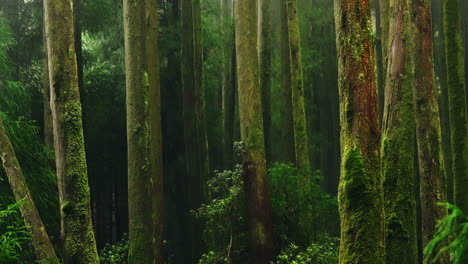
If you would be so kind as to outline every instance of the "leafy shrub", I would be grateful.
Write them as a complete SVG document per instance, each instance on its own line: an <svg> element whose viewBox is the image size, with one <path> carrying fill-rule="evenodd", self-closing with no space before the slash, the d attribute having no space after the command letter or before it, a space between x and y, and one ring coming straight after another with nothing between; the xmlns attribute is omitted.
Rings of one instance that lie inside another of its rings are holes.
<svg viewBox="0 0 468 264"><path fill-rule="evenodd" d="M313 243L308 247L303 250L295 244L292 244L281 252L278 256L274 264L333 264L338 263L338 252L337 243L331 239L328 239L328 241L320 243Z"/></svg>
<svg viewBox="0 0 468 264"><path fill-rule="evenodd" d="M107 244L104 248L100 253L100 263L103 264L127 264L128 262L128 239L127 235L124 235L122 239L118 242L115 244Z"/></svg>
<svg viewBox="0 0 468 264"><path fill-rule="evenodd" d="M449 209L450 213L441 220L439 222L437 226L437 230L432 240L429 242L424 251L425 259L429 263L437 263L438 258L445 253L450 253L453 258L452 263L455 264L463 264L468 263L468 216L463 213L460 208L444 202L442 205Z"/></svg>
<svg viewBox="0 0 468 264"><path fill-rule="evenodd" d="M269 171L269 184L272 207L274 242L275 252L283 252L280 254L297 260L306 259L312 259L316 262L309 263L331 263L337 254L334 240L330 238L338 229L338 216L336 199L324 193L320 188L320 175L318 171L312 172L307 169L296 168L290 164L275 163ZM236 165L233 171L216 172L214 177L208 183L208 187L212 200L192 213L205 222L204 238L209 250L200 260L198 264L247 263L248 231L246 200L244 191L243 170L241 165ZM235 143L235 152L239 155L243 150L242 143ZM301 252L299 248L307 248ZM281 264L286 262L277 262Z"/></svg>
<svg viewBox="0 0 468 264"><path fill-rule="evenodd" d="M8 205L5 209L0 203L0 264L12 264L33 263L35 259L34 252L30 242L31 238L31 234L27 231L18 209L18 204L14 204Z"/></svg>
<svg viewBox="0 0 468 264"><path fill-rule="evenodd" d="M271 195L272 209L273 225L275 237L274 238L277 243L276 248L283 248L289 244L294 243L300 246L307 246L313 241L317 241L324 234L337 235L338 225L338 211L336 198L330 196L322 191L320 185L321 176L318 170L312 171L306 168L297 168L290 164L275 163L269 170L269 186Z"/></svg>

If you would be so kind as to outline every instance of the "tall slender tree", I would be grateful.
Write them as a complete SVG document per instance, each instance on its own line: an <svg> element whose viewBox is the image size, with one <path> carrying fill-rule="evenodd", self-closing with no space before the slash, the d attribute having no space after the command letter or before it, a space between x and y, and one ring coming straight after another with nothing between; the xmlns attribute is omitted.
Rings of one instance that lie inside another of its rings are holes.
<svg viewBox="0 0 468 264"><path fill-rule="evenodd" d="M288 25L287 6L286 1L280 1L280 18L281 24L280 35L281 73L281 88L280 110L281 126L282 150L281 161L286 163L295 161L295 152L294 129L293 114L291 84L290 54Z"/></svg>
<svg viewBox="0 0 468 264"><path fill-rule="evenodd" d="M468 212L468 126L465 90L465 73L464 58L462 38L462 22L460 18L460 4L458 0L444 0L444 16L445 38L446 56L448 87L449 111L451 138L453 183L455 204L465 212Z"/></svg>
<svg viewBox="0 0 468 264"><path fill-rule="evenodd" d="M48 64L51 98L51 107L53 119L54 139L59 196L61 208L61 219L62 233L64 240L64 263L99 263L92 225L90 209L90 193L87 175L87 167L85 155L81 108L77 74L77 64L74 43L72 0L62 0L58 1L44 0L46 36L47 40Z"/></svg>
<svg viewBox="0 0 468 264"><path fill-rule="evenodd" d="M432 237L435 231L437 220L446 215L446 210L437 204L446 200L443 164L441 153L441 134L440 123L433 66L431 17L430 0L407 0L407 6L409 14L409 29L411 33L409 37L413 76L413 104L416 121L416 128L417 152L419 168L421 209L422 220L423 247L425 247ZM439 263L448 263L448 259L444 256Z"/></svg>
<svg viewBox="0 0 468 264"><path fill-rule="evenodd" d="M296 166L309 166L309 157L306 120L306 115L305 110L303 77L302 64L301 49L299 31L299 25L297 11L297 0L286 0L288 37L290 59L291 87L292 110L294 127L294 136L296 160Z"/></svg>
<svg viewBox="0 0 468 264"><path fill-rule="evenodd" d="M384 245L382 183L380 173L379 141L380 133L378 124L375 64L372 38L371 9L369 0L337 0L335 6L335 18L337 39L338 71L338 80L340 95L341 144L342 151L341 172L338 197L341 222L340 263L384 263Z"/></svg>
<svg viewBox="0 0 468 264"><path fill-rule="evenodd" d="M389 19L390 24L387 50L393 50L388 56L388 70L385 88L385 99L382 129L382 145L381 149L382 159L382 174L384 185L386 240L386 263L418 263L417 230L417 220L415 184L417 178L414 167L414 121L410 59L407 55L409 48L405 40L411 33L407 31L407 13L405 0L390 0Z"/></svg>
<svg viewBox="0 0 468 264"><path fill-rule="evenodd" d="M160 223L153 220L153 216L160 216L160 212L152 212L151 208L156 209L161 203L161 194L153 193L161 183L161 170L158 158L158 133L150 133L157 132L157 118L158 106L155 102L158 87L157 56L155 50L157 46L157 25L155 19L156 5L149 0L139 1L123 0L124 18L125 59L126 71L126 104L127 108L128 180L129 230L129 263L153 263L154 255L161 253L153 247L153 235L159 232ZM154 245L157 245L159 241L155 241Z"/></svg>
<svg viewBox="0 0 468 264"><path fill-rule="evenodd" d="M223 56L224 62L222 88L222 98L223 120L223 138L224 148L223 153L225 165L225 168L231 168L233 161L234 122L235 102L234 83L233 81L235 77L232 70L234 66L235 48L233 44L233 29L232 0L222 0L222 9L223 33L225 37Z"/></svg>
<svg viewBox="0 0 468 264"><path fill-rule="evenodd" d="M247 197L249 204L249 217L250 233L251 253L250 262L257 264L269 264L272 256L272 232L271 207L267 181L267 174L265 156L261 95L259 73L258 55L256 46L257 44L257 15L256 2L249 0L236 0L235 7L235 20L237 64L239 96L239 103L241 138L244 143L245 149L243 156L243 167L244 171Z"/></svg>
<svg viewBox="0 0 468 264"><path fill-rule="evenodd" d="M164 243L165 237L165 225L164 221L165 217L164 204L164 180L163 167L162 142L161 98L159 66L159 47L158 43L159 35L159 24L157 12L158 8L158 0L145 0L145 29L145 43L146 71L148 78L149 92L148 90L150 141L150 159L151 171L152 193L151 197L152 201L153 243L153 250L154 258L153 263L158 264L162 264L166 263L165 247Z"/></svg>
<svg viewBox="0 0 468 264"><path fill-rule="evenodd" d="M6 129L4 125L2 117L0 113L0 150L2 162L12 190L24 220L26 226L31 233L32 241L38 260L42 263L47 264L59 264L59 262L44 226L38 211L33 200L20 165L16 157L16 154L11 143Z"/></svg>
<svg viewBox="0 0 468 264"><path fill-rule="evenodd" d="M257 39L258 43L259 57L260 77L260 81L262 96L264 132L265 140L265 150L267 163L271 161L271 141L270 143L271 135L271 59L271 0L258 0L258 37Z"/></svg>

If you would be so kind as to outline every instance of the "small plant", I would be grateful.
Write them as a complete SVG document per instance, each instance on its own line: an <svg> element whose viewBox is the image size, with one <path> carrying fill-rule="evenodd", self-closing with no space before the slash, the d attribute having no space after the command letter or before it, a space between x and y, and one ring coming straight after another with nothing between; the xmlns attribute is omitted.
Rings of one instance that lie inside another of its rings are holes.
<svg viewBox="0 0 468 264"><path fill-rule="evenodd" d="M452 264L463 264L468 263L468 216L463 213L460 208L447 203L443 203L440 205L447 207L450 213L441 220L439 222L437 226L437 230L432 240L429 242L424 251L426 263L436 263L439 257L444 254L450 253L453 257Z"/></svg>
<svg viewBox="0 0 468 264"><path fill-rule="evenodd" d="M128 235L124 234L121 240L115 244L107 244L104 248L100 253L100 263L103 264L127 264L128 262Z"/></svg>
<svg viewBox="0 0 468 264"><path fill-rule="evenodd" d="M0 210L0 264L25 263L34 263L35 256L30 242L31 240L31 235L26 228L19 212L18 204L14 204L8 205L6 209ZM1 203L0 208L2 208Z"/></svg>

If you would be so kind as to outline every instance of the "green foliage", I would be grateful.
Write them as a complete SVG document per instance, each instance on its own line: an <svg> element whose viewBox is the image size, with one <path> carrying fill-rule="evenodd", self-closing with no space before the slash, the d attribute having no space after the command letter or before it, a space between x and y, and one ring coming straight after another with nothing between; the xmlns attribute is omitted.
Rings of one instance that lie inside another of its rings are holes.
<svg viewBox="0 0 468 264"><path fill-rule="evenodd" d="M247 231L244 185L242 178L243 172L241 165L236 165L235 169L231 171L216 172L214 177L208 181L208 187L211 194L212 200L194 212L195 217L205 220L204 238L210 250L209 253L203 255L200 264L219 263L231 263L234 259L234 263L241 263L246 261Z"/></svg>
<svg viewBox="0 0 468 264"><path fill-rule="evenodd" d="M464 264L468 259L468 216L463 213L459 207L446 203L440 205L447 207L450 212L446 217L439 221L436 232L433 238L429 243L424 250L425 260L429 263L437 263L438 258L445 253L449 253L453 256L452 264Z"/></svg>
<svg viewBox="0 0 468 264"><path fill-rule="evenodd" d="M321 237L323 233L333 234L338 228L338 212L336 198L329 196L322 191L319 183L321 178L319 171L312 171L306 168L297 168L290 164L275 163L269 170L269 184L271 196L274 233L276 237L275 242L279 243L278 247L281 248L293 242L301 246L305 246Z"/></svg>
<svg viewBox="0 0 468 264"><path fill-rule="evenodd" d="M275 163L269 171L269 183L272 206L275 251L279 252L284 249L278 264L287 263L332 263L337 254L336 242L328 234L334 234L338 224L337 205L336 199L323 193L320 188L320 176L318 171L312 172L307 169L300 169L288 164ZM241 165L237 165L233 171L217 172L215 177L208 182L209 189L213 199L194 212L195 216L206 221L204 238L207 243L209 251L200 259L199 264L238 263L247 263L248 231L246 205L246 200L244 192L243 171ZM236 153L240 154L242 150L242 143L236 143ZM302 262L284 262L285 258L304 261ZM314 262L303 262L311 258ZM299 248L305 248L302 252Z"/></svg>
<svg viewBox="0 0 468 264"><path fill-rule="evenodd" d="M338 249L336 241L331 240L324 242L320 244L316 243L312 243L310 246L303 250L295 244L292 244L281 252L278 256L274 264L333 264L338 263Z"/></svg>
<svg viewBox="0 0 468 264"><path fill-rule="evenodd" d="M30 242L31 238L31 234L27 231L18 209L18 204L12 204L7 206L6 209L0 202L0 264L23 264L34 262L35 256Z"/></svg>
<svg viewBox="0 0 468 264"><path fill-rule="evenodd" d="M100 263L103 264L126 264L128 263L127 258L128 260L128 236L124 235L122 239L118 242L115 244L107 244L104 248L100 253Z"/></svg>

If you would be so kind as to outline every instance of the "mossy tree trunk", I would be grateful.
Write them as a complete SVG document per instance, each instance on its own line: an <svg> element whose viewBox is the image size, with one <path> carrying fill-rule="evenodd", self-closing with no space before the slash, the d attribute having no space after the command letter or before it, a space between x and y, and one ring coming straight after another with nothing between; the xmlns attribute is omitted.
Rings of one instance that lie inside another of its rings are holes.
<svg viewBox="0 0 468 264"><path fill-rule="evenodd" d="M271 141L270 143L271 135L271 59L271 0L259 0L258 3L258 39L257 37L259 56L260 78L260 87L262 95L263 117L264 131L266 160L268 164L271 160Z"/></svg>
<svg viewBox="0 0 468 264"><path fill-rule="evenodd" d="M62 0L58 1L46 0L44 2L48 57L48 64L53 122L54 136L54 144L61 214L62 234L64 238L64 263L99 263L93 230L90 209L90 192L88 182L84 143L80 97L78 84L76 54L74 44L74 38L72 4L70 0Z"/></svg>
<svg viewBox="0 0 468 264"><path fill-rule="evenodd" d="M243 166L249 210L249 217L251 252L250 261L256 264L269 264L272 256L272 232L271 207L267 181L267 173L265 157L261 93L260 86L258 56L256 45L257 45L257 17L256 2L249 0L237 0L235 6L237 67L238 77L240 122L241 138L245 145L245 151L243 155Z"/></svg>
<svg viewBox="0 0 468 264"><path fill-rule="evenodd" d="M376 26L380 26L380 36L379 34L381 44L382 54L382 68L383 76L382 74L383 80L384 85L387 71L388 61L388 55L389 53L387 49L388 48L389 30L390 25L389 22L390 9L389 0L378 0L379 2L379 17L380 25L376 25Z"/></svg>
<svg viewBox="0 0 468 264"><path fill-rule="evenodd" d="M0 114L0 149L1 157L6 174L15 198L20 210L27 228L31 233L33 245L38 259L41 263L48 264L59 264L59 262L44 226L38 211L33 200L20 165L17 158Z"/></svg>
<svg viewBox="0 0 468 264"><path fill-rule="evenodd" d="M291 83L290 52L288 27L287 6L286 1L280 1L280 19L281 23L280 36L281 74L281 85L280 89L281 96L280 101L281 135L282 143L281 141L282 150L281 161L285 163L295 162L295 151L294 130L293 113Z"/></svg>
<svg viewBox="0 0 468 264"><path fill-rule="evenodd" d="M444 17L445 39L448 88L449 109L452 155L453 190L455 204L465 212L468 212L468 139L467 114L464 78L465 77L464 56L462 38L462 25L460 17L460 2L457 0L444 0Z"/></svg>
<svg viewBox="0 0 468 264"><path fill-rule="evenodd" d="M206 106L205 91L203 84L203 61L202 42L201 35L202 31L201 24L201 13L200 0L193 0L192 9L193 18L194 58L193 66L194 68L195 92L196 108L197 145L198 151L197 157L200 170L198 178L192 178L191 184L191 188L195 188L199 189L194 193L199 192L198 197L193 197L192 202L192 210L200 207L202 203L205 203L208 197L208 192L206 183L209 177L210 172L207 133ZM200 220L195 220L192 238L192 254L193 261L198 261L198 260L204 252L204 243L202 238L203 224Z"/></svg>
<svg viewBox="0 0 468 264"><path fill-rule="evenodd" d="M129 263L164 263L163 234L163 188L161 127L158 43L157 0L134 1L124 0L124 23L126 82L128 165L129 244Z"/></svg>
<svg viewBox="0 0 468 264"><path fill-rule="evenodd" d="M388 56L388 71L386 79L384 111L382 129L382 145L381 149L382 159L382 175L383 179L386 237L386 263L403 263L414 264L418 263L417 228L416 193L416 173L414 167L414 122L411 68L408 47L405 40L411 33L407 31L407 13L405 0L390 0L389 19L390 25L388 43L388 50L392 51Z"/></svg>
<svg viewBox="0 0 468 264"><path fill-rule="evenodd" d="M448 88L446 64L445 32L443 25L443 0L432 0L432 4L431 8L432 12L433 44L434 54L434 66L436 77L436 84L440 90L438 99L441 125L442 147L443 151L444 165L446 182L447 198L448 202L453 203L453 183L451 145L449 109L448 102Z"/></svg>
<svg viewBox="0 0 468 264"><path fill-rule="evenodd" d="M158 43L159 35L159 24L157 12L158 8L158 0L145 0L145 16L146 20L145 37L146 37L145 44L146 70L148 76L149 92L149 117L150 139L150 159L151 171L152 191L151 200L152 198L153 244L153 250L154 258L153 263L158 264L162 264L166 263L166 254L164 242L165 238L165 225L164 221L165 217L164 204L164 182L162 148L162 131L161 108L161 100L160 77L159 71L160 67L159 60L159 47Z"/></svg>
<svg viewBox="0 0 468 264"><path fill-rule="evenodd" d="M384 50L382 46L382 28L381 17L382 15L380 5L382 0L373 0L373 11L374 9L373 16L374 14L373 20L375 29L374 30L375 37L374 41L376 65L377 83L378 107L379 121L380 125L382 122L384 102L384 96L385 76L386 72L384 72L383 58L383 54Z"/></svg>
<svg viewBox="0 0 468 264"><path fill-rule="evenodd" d="M291 93L294 134L296 165L302 167L309 167L309 157L306 119L304 95L303 75L302 64L301 49L299 31L299 26L297 10L297 0L286 0L288 36L290 59L291 87Z"/></svg>
<svg viewBox="0 0 468 264"><path fill-rule="evenodd" d="M233 79L235 77L232 70L234 61L233 61L235 54L235 48L233 44L233 32L232 1L230 0L222 0L222 19L224 27L223 33L227 40L224 44L224 49L223 53L224 61L222 88L222 97L223 119L223 140L224 145L223 158L225 163L223 167L230 168L233 164L233 144L234 124L235 100Z"/></svg>
<svg viewBox="0 0 468 264"><path fill-rule="evenodd" d="M443 160L441 154L441 132L433 65L432 42L431 15L430 4L430 0L407 0L407 6L409 15L409 39L411 47L411 56L413 76L413 104L416 121L416 129L417 151L419 168L422 223L423 247L425 247L432 237L435 231L437 221L447 214L446 209L437 204L446 200L444 177ZM449 261L443 257L439 263L446 263Z"/></svg>
<svg viewBox="0 0 468 264"><path fill-rule="evenodd" d="M380 132L378 125L375 62L372 36L371 13L370 0L361 1L339 0L335 4L335 17L337 40L338 70L338 84L340 95L341 149L342 158L341 173L338 195L341 224L340 263L384 263L384 239L382 183L380 173Z"/></svg>

